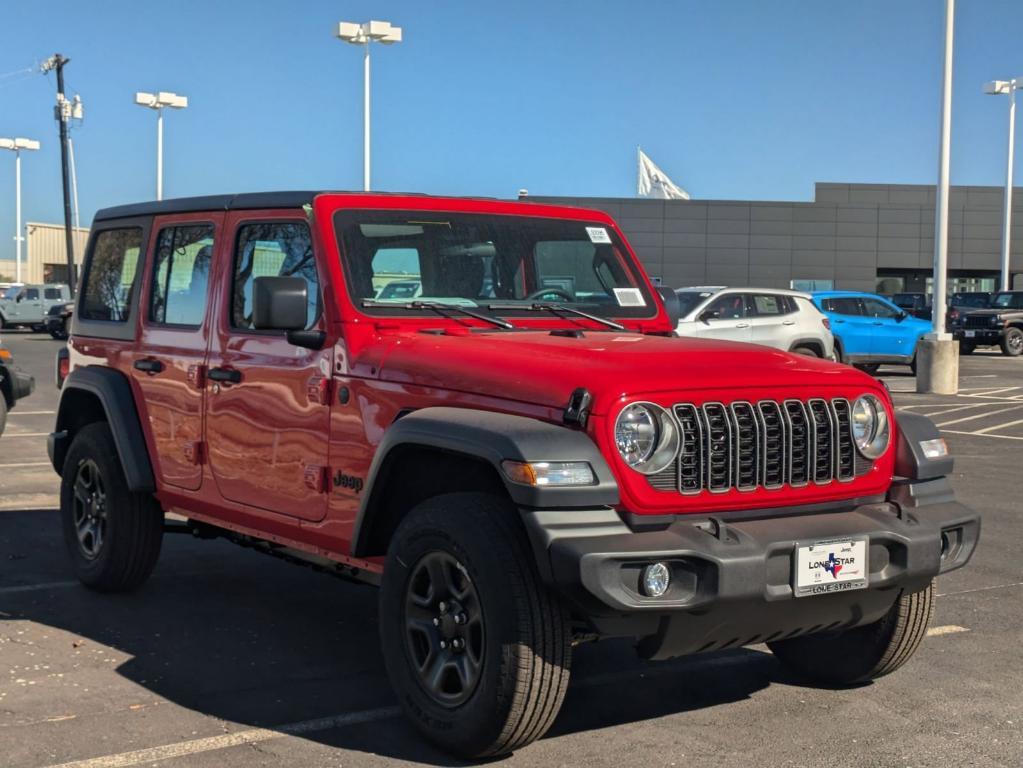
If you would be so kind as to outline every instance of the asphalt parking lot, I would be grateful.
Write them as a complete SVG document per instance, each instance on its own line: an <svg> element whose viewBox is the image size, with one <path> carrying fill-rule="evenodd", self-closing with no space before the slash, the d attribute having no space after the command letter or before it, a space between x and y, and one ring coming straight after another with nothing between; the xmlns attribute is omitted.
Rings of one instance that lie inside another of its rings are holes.
<svg viewBox="0 0 1023 768"><path fill-rule="evenodd" d="M5 332L4 342L37 380L37 392L14 409L0 443L0 764L12 768L133 766L298 766L457 765L423 743L399 715L384 673L377 637L375 592L219 543L169 535L153 578L136 594L112 596L91 593L74 583L64 557L55 507L57 479L46 462L45 435L51 428L58 394L52 383L53 356L59 344L40 334ZM847 691L809 688L787 675L763 646L657 664L638 663L625 643L612 642L578 648L567 702L552 731L538 743L500 762L509 766L599 765L614 766L1020 766L1023 762L1023 579L1021 494L1023 471L1023 360L980 352L962 359L959 396L916 396L912 377L896 368L882 371L900 406L929 415L942 427L957 458L955 484L961 500L984 512L983 542L970 566L940 579L931 636L906 668L873 684Z"/></svg>

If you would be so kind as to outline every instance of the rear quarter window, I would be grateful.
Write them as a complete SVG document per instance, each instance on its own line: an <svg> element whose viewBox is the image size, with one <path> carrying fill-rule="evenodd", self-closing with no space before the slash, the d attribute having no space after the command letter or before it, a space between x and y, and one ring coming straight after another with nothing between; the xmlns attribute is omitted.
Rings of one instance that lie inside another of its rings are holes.
<svg viewBox="0 0 1023 768"><path fill-rule="evenodd" d="M122 323L127 321L135 288L138 266L143 240L143 230L140 226L100 231L96 236L84 279L79 314L81 319Z"/></svg>

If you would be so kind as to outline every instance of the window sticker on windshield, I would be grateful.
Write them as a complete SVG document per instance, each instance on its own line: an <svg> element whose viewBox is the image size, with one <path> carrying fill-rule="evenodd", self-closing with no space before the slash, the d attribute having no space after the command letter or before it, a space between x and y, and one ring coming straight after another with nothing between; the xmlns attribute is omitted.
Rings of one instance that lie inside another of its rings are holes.
<svg viewBox="0 0 1023 768"><path fill-rule="evenodd" d="M614 288L613 291L618 304L622 307L645 307L645 302L642 293L638 288Z"/></svg>
<svg viewBox="0 0 1023 768"><path fill-rule="evenodd" d="M591 242L599 244L609 244L612 242L606 228L602 227L586 227L587 233Z"/></svg>

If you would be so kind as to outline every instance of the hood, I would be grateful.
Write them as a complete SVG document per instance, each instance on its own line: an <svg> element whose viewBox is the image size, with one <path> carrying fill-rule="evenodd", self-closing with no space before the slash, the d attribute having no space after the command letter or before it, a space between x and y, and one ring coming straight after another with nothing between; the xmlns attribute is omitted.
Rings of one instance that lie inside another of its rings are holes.
<svg viewBox="0 0 1023 768"><path fill-rule="evenodd" d="M1023 313L1023 309L1015 308L979 308L967 309L959 309L960 317L971 316L994 316L1008 314L1019 314Z"/></svg>
<svg viewBox="0 0 1023 768"><path fill-rule="evenodd" d="M630 332L586 332L578 337L553 335L548 331L509 331L457 334L403 333L382 337L363 353L379 362L379 379L409 385L439 388L560 408L565 406L573 390L583 386L594 395L593 413L605 413L610 404L622 396L708 389L847 385L853 380L877 387L873 378L843 365L756 345L701 339L648 336Z"/></svg>

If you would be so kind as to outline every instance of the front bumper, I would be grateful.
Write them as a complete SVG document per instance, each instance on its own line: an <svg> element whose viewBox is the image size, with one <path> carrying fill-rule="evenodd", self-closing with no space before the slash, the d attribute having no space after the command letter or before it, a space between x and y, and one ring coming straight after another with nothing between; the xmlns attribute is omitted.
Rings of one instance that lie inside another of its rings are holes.
<svg viewBox="0 0 1023 768"><path fill-rule="evenodd" d="M1004 329L1000 327L985 329L975 329L953 328L953 338L960 342L966 342L981 345L997 345L1001 343ZM973 334L971 337L966 334Z"/></svg>
<svg viewBox="0 0 1023 768"><path fill-rule="evenodd" d="M18 368L10 365L4 365L0 375L9 377L10 381L12 397L14 401L30 396L34 392L35 386L35 381L34 377Z"/></svg>
<svg viewBox="0 0 1023 768"><path fill-rule="evenodd" d="M895 487L887 499L826 512L732 516L679 516L676 522L660 530L634 532L612 511L618 523L594 510L573 526L568 512L526 512L522 513L546 578L593 627L597 635L629 635L640 638L640 650L646 657L661 658L870 623L884 615L900 592L924 589L936 575L965 565L975 549L980 529L979 515L955 501L945 478ZM798 544L861 535L868 539L868 586L864 589L796 599L792 587L794 555ZM646 597L639 588L642 567L655 561L668 563L672 576L670 589L662 598Z"/></svg>

